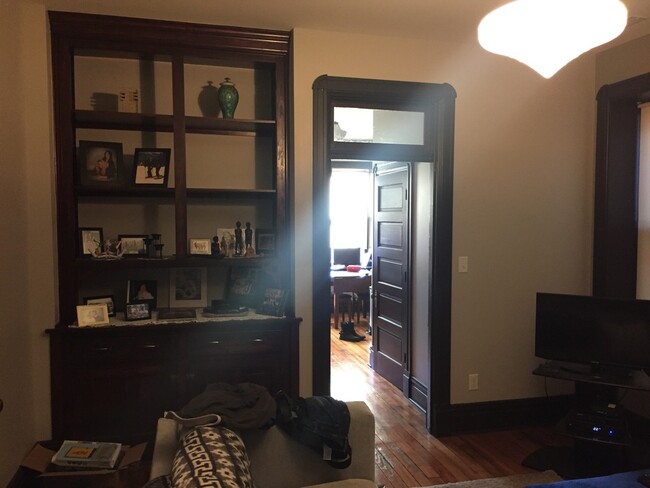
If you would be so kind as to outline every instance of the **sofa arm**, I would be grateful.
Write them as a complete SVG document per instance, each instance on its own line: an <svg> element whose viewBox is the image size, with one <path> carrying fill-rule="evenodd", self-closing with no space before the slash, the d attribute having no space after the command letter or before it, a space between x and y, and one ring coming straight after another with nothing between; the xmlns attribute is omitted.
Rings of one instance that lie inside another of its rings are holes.
<svg viewBox="0 0 650 488"><path fill-rule="evenodd" d="M178 424L175 420L163 418L159 418L157 425L153 455L150 476L151 480L157 477L170 474L171 472L174 457L178 448L179 436L179 431Z"/></svg>
<svg viewBox="0 0 650 488"><path fill-rule="evenodd" d="M366 404L359 401L347 403L351 418L348 437L352 452L352 461L349 467L344 469L337 469L326 463L316 451L298 442L277 426L265 431L244 431L242 434L251 463L251 472L257 488L293 488L349 479L357 479L374 480L374 446L375 442L374 417Z"/></svg>
<svg viewBox="0 0 650 488"><path fill-rule="evenodd" d="M267 430L247 430L241 432L251 463L251 471L257 488L294 488L341 480L352 479L374 480L374 469L375 427L373 414L363 401L347 402L351 418L349 433L349 442L352 449L352 463L347 469L337 469L324 462L315 451L293 439L281 429L275 426ZM177 422L171 419L160 418L158 422L150 476L150 479L170 474L179 439L179 428Z"/></svg>

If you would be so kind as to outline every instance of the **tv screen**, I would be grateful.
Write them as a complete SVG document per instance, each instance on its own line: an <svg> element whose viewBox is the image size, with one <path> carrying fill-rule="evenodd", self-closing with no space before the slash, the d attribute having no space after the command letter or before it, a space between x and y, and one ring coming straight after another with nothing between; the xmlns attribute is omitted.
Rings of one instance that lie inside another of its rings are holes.
<svg viewBox="0 0 650 488"><path fill-rule="evenodd" d="M536 305L535 355L541 358L576 363L617 366L632 369L650 369L650 300L626 300L573 295L538 293Z"/></svg>

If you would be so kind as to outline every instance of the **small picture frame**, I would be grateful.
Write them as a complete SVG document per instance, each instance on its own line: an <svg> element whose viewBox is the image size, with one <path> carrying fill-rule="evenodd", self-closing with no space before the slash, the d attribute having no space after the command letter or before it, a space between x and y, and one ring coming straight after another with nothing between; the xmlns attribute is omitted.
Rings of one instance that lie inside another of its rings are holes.
<svg viewBox="0 0 650 488"><path fill-rule="evenodd" d="M137 148L134 153L133 168L133 184L137 186L156 186L167 187L168 181L171 149L167 148Z"/></svg>
<svg viewBox="0 0 650 488"><path fill-rule="evenodd" d="M123 166L122 143L95 141L79 141L78 156L79 181L82 186L119 186L122 178Z"/></svg>
<svg viewBox="0 0 650 488"><path fill-rule="evenodd" d="M109 318L111 316L115 316L114 298L113 295L104 295L102 296L84 297L84 305L95 305L105 303L107 306Z"/></svg>
<svg viewBox="0 0 650 488"><path fill-rule="evenodd" d="M281 317L285 315L286 292L284 289L274 288L266 288L264 294L262 302L255 310L259 314Z"/></svg>
<svg viewBox="0 0 650 488"><path fill-rule="evenodd" d="M150 304L150 310L154 310L157 305L157 280L129 280L127 284L127 298L126 303L139 303L146 302Z"/></svg>
<svg viewBox="0 0 650 488"><path fill-rule="evenodd" d="M80 254L83 256L92 256L94 251L101 250L103 243L103 228L79 228L80 248Z"/></svg>
<svg viewBox="0 0 650 488"><path fill-rule="evenodd" d="M262 254L269 255L275 253L275 233L273 230L263 229L257 229L255 232L255 250L257 255Z"/></svg>
<svg viewBox="0 0 650 488"><path fill-rule="evenodd" d="M253 267L235 266L230 268L226 289L226 298L229 303L237 306L254 307L260 302L260 293L263 288L260 285L260 273L258 269Z"/></svg>
<svg viewBox="0 0 650 488"><path fill-rule="evenodd" d="M85 305L79 305L76 307L77 315L77 322L79 327L99 326L104 325L109 325L109 317L108 308L106 303L99 303L101 304Z"/></svg>
<svg viewBox="0 0 650 488"><path fill-rule="evenodd" d="M193 238L189 240L189 253L192 255L212 255L212 243L211 239L207 238Z"/></svg>
<svg viewBox="0 0 650 488"><path fill-rule="evenodd" d="M144 239L149 238L149 235L133 234L118 234L118 239L121 243L121 247L124 256L144 256L146 252L146 248Z"/></svg>
<svg viewBox="0 0 650 488"><path fill-rule="evenodd" d="M206 307L208 302L207 295L207 268L173 268L170 272L170 295L169 300L170 308L195 308Z"/></svg>
<svg viewBox="0 0 650 488"><path fill-rule="evenodd" d="M151 319L152 316L151 311L151 304L147 302L139 302L137 303L129 303L125 305L125 321L131 321L140 320Z"/></svg>

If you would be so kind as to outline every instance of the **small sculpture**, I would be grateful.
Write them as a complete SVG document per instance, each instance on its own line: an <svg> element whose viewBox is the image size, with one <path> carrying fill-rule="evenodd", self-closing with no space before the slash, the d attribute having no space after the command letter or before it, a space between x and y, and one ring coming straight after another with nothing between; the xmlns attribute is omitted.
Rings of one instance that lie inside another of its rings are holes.
<svg viewBox="0 0 650 488"><path fill-rule="evenodd" d="M246 222L245 226L246 226L244 231L245 237L245 256L250 257L255 255L255 252L252 246L252 236L253 232L250 222Z"/></svg>
<svg viewBox="0 0 650 488"><path fill-rule="evenodd" d="M119 259L122 257L123 253L122 245L121 241L117 240L106 239L104 242L103 250L100 250L100 246L93 250L92 257L99 259Z"/></svg>
<svg viewBox="0 0 650 488"><path fill-rule="evenodd" d="M234 256L242 256L244 253L244 245L242 237L242 233L241 222L237 220L236 224L235 235L235 243Z"/></svg>

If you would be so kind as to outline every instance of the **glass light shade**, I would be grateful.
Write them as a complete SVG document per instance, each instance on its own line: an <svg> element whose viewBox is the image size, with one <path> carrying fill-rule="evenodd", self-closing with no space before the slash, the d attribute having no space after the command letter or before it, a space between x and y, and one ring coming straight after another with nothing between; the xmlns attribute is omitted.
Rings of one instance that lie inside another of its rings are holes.
<svg viewBox="0 0 650 488"><path fill-rule="evenodd" d="M569 62L588 50L612 40L622 33L626 26L628 13L624 4L618 0L516 0L493 11L483 18L478 28L478 40L482 47L491 52L513 58L527 65L548 79Z"/></svg>

